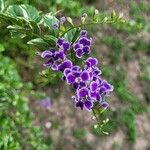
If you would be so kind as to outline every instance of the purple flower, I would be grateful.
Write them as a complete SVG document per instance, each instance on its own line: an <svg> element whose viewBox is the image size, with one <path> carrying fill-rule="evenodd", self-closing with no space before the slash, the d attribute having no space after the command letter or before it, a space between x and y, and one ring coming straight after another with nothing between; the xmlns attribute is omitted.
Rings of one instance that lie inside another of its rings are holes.
<svg viewBox="0 0 150 150"><path fill-rule="evenodd" d="M70 50L70 43L64 40L66 39L62 38L59 38L56 43L57 48L59 48L59 50L63 51L65 53Z"/></svg>
<svg viewBox="0 0 150 150"><path fill-rule="evenodd" d="M95 58L89 57L85 62L88 67L94 67L98 64L98 60Z"/></svg>
<svg viewBox="0 0 150 150"><path fill-rule="evenodd" d="M86 99L83 103L83 101L79 101L76 103L76 107L80 107L81 109L82 110L84 109L82 108L88 109L86 110L91 111L92 107L93 107L93 103L91 101L87 100Z"/></svg>
<svg viewBox="0 0 150 150"><path fill-rule="evenodd" d="M70 69L65 69L64 71L64 75L66 79L68 84L71 84L77 87L80 87L85 86L87 81L90 80L90 75L88 71L84 70L82 71L79 66L75 66Z"/></svg>
<svg viewBox="0 0 150 150"><path fill-rule="evenodd" d="M80 36L87 36L87 31L86 30L82 30L80 33Z"/></svg>
<svg viewBox="0 0 150 150"><path fill-rule="evenodd" d="M65 20L66 22L66 16L65 18L64 16L60 18L60 24L64 24Z"/></svg>
<svg viewBox="0 0 150 150"><path fill-rule="evenodd" d="M40 100L39 103L40 107L48 109L51 107L52 103L50 98L48 96L47 98Z"/></svg>
<svg viewBox="0 0 150 150"><path fill-rule="evenodd" d="M81 30L80 36L77 42L73 45L75 53L76 53L76 57L81 58L83 55L87 53L88 55L90 52L90 48L92 41L92 39L87 37L87 33L84 29L82 32Z"/></svg>
<svg viewBox="0 0 150 150"><path fill-rule="evenodd" d="M55 23L55 25L54 23L52 27L54 28L52 29L58 29L59 28L59 24Z"/></svg>
<svg viewBox="0 0 150 150"><path fill-rule="evenodd" d="M65 61L61 63L58 67L58 70L62 72L67 68L71 68L72 66L72 62L69 60L65 60Z"/></svg>
<svg viewBox="0 0 150 150"><path fill-rule="evenodd" d="M88 88L84 87L82 87L82 88L77 90L77 96L80 98L86 98L88 95Z"/></svg>
<svg viewBox="0 0 150 150"><path fill-rule="evenodd" d="M101 108L105 110L106 109L108 108L109 104L105 101L101 103L100 106Z"/></svg>
<svg viewBox="0 0 150 150"><path fill-rule="evenodd" d="M47 67L51 67L53 71L54 70L58 70L59 65L64 61L66 57L64 53L62 52L64 51L57 51L54 49L50 49L52 50L47 50L41 53L41 57L46 59L47 60L46 63L42 64Z"/></svg>

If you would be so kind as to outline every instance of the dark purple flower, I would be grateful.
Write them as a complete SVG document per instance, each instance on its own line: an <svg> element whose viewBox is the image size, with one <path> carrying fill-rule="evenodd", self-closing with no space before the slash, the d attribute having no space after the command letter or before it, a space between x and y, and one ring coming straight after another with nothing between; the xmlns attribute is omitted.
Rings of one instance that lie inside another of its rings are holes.
<svg viewBox="0 0 150 150"><path fill-rule="evenodd" d="M77 96L80 98L84 98L82 97L86 98L88 95L88 89L85 87L82 88L77 90Z"/></svg>
<svg viewBox="0 0 150 150"><path fill-rule="evenodd" d="M65 69L64 71L64 75L66 78L68 84L74 84L75 87L78 88L76 87L81 87L85 86L87 81L90 80L90 76L89 72L85 70L86 71L82 71L79 66L75 66L70 69Z"/></svg>
<svg viewBox="0 0 150 150"><path fill-rule="evenodd" d="M65 61L61 63L58 67L58 70L62 72L67 68L71 68L72 66L72 62L69 60L65 60Z"/></svg>
<svg viewBox="0 0 150 150"><path fill-rule="evenodd" d="M111 91L109 92L113 91L113 86L109 84L106 80L104 80L101 85L101 86L105 88L109 91Z"/></svg>
<svg viewBox="0 0 150 150"><path fill-rule="evenodd" d="M67 40L66 42L64 38L59 38L56 43L57 48L59 48L59 50L63 51L65 53L70 50L70 44Z"/></svg>
<svg viewBox="0 0 150 150"><path fill-rule="evenodd" d="M94 81L92 81L90 85L90 89L92 92L96 91L96 90L98 86L98 84Z"/></svg>
<svg viewBox="0 0 150 150"><path fill-rule="evenodd" d="M68 73L67 77L66 77L68 85L69 84L74 84L75 82L76 77L71 73Z"/></svg>
<svg viewBox="0 0 150 150"><path fill-rule="evenodd" d="M41 57L44 58L48 58L52 56L53 55L51 51L49 50L45 50L45 51L41 53Z"/></svg>
<svg viewBox="0 0 150 150"><path fill-rule="evenodd" d="M81 77L82 81L88 81L90 79L90 75L89 75L88 71L84 71L81 73Z"/></svg>
<svg viewBox="0 0 150 150"><path fill-rule="evenodd" d="M82 30L80 33L80 36L87 36L87 31L86 30Z"/></svg>
<svg viewBox="0 0 150 150"><path fill-rule="evenodd" d="M109 104L105 101L101 103L100 106L101 107L105 110L106 109L107 109L109 105L107 105Z"/></svg>
<svg viewBox="0 0 150 150"><path fill-rule="evenodd" d="M82 110L83 110L84 104L82 101L78 101L76 104L76 107L80 107L81 109Z"/></svg>
<svg viewBox="0 0 150 150"><path fill-rule="evenodd" d="M98 60L95 58L89 57L85 62L88 67L94 67L98 64Z"/></svg>
<svg viewBox="0 0 150 150"><path fill-rule="evenodd" d="M47 67L51 67L53 71L54 70L58 70L59 65L66 59L65 53L64 55L63 51L57 51L53 49L48 50L50 51L47 50L41 53L41 57L46 59L46 63L42 64Z"/></svg>
<svg viewBox="0 0 150 150"><path fill-rule="evenodd" d="M80 101L76 102L76 107L80 107L82 111L83 109L84 108L89 111L91 111L91 110L93 106L93 102L89 101L90 100L86 100L84 101Z"/></svg>
<svg viewBox="0 0 150 150"><path fill-rule="evenodd" d="M92 39L87 37L87 33L84 29L82 32L81 30L80 36L77 42L73 45L74 49L75 53L76 51L76 55L79 59L80 58L85 54L88 53L86 54L90 53L90 48L92 40Z"/></svg>
<svg viewBox="0 0 150 150"><path fill-rule="evenodd" d="M93 106L93 102L89 100L86 100L84 103L85 108L90 111L91 110Z"/></svg>

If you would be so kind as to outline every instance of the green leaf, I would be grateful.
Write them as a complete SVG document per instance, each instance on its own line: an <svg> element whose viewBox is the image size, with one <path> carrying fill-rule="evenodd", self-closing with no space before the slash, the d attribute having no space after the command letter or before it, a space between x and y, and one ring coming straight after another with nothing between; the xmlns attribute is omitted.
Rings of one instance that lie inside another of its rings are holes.
<svg viewBox="0 0 150 150"><path fill-rule="evenodd" d="M44 42L45 40L48 44L49 42L49 45L54 46L56 42L57 38L51 35L45 35L44 38Z"/></svg>
<svg viewBox="0 0 150 150"><path fill-rule="evenodd" d="M26 34L24 33L19 33L18 31L12 30L11 32L10 30L11 37L14 38L25 38L26 36Z"/></svg>
<svg viewBox="0 0 150 150"><path fill-rule="evenodd" d="M30 21L30 26L33 31L34 32L40 34L41 32L40 26L35 22L34 21Z"/></svg>
<svg viewBox="0 0 150 150"><path fill-rule="evenodd" d="M5 49L3 45L1 43L0 45L0 52L3 52Z"/></svg>
<svg viewBox="0 0 150 150"><path fill-rule="evenodd" d="M80 31L80 29L79 28L76 28L72 29L69 31L64 35L67 41L68 40L69 42L73 42L74 43L77 39L79 35Z"/></svg>
<svg viewBox="0 0 150 150"><path fill-rule="evenodd" d="M15 17L11 16L8 14L0 13L0 18L6 22L10 22L9 21L13 23L13 24L22 25L22 19L19 19Z"/></svg>
<svg viewBox="0 0 150 150"><path fill-rule="evenodd" d="M14 17L21 17L27 19L29 21L36 21L39 17L39 13L36 8L33 7L28 5L12 5L8 7L6 13Z"/></svg>
<svg viewBox="0 0 150 150"><path fill-rule="evenodd" d="M26 32L30 32L30 30L28 30L20 26L16 25L11 25L6 28L10 30L11 36L12 38L17 37L22 38L26 37Z"/></svg>
<svg viewBox="0 0 150 150"><path fill-rule="evenodd" d="M51 29L52 29L54 24L58 24L59 22L59 20L54 16L50 13L48 14L47 14L43 17L43 21L45 25Z"/></svg>
<svg viewBox="0 0 150 150"><path fill-rule="evenodd" d="M0 0L0 12L2 12L4 10L5 6L4 0Z"/></svg>
<svg viewBox="0 0 150 150"><path fill-rule="evenodd" d="M47 46L49 44L47 43L41 38L35 38L37 39L33 39L27 42L27 44L29 44L37 46L42 46L40 45L44 46Z"/></svg>

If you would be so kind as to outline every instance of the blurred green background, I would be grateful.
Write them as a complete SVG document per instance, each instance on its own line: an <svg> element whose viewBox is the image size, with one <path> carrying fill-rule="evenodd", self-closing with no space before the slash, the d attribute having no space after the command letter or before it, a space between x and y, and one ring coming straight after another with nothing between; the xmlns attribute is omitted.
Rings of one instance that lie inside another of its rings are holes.
<svg viewBox="0 0 150 150"><path fill-rule="evenodd" d="M46 150L44 149L68 150L146 150L150 149L150 98L150 22L150 4L149 0L88 0L81 1L77 0L15 0L9 0L13 4L30 4L42 11L47 12L51 11L55 12L61 10L58 16L69 16L73 17L75 21L79 21L81 15L85 12L90 16L96 7L100 12L109 13L114 10L118 13L123 13L125 19L129 20L129 25L123 25L118 23L111 25L98 25L88 27L89 33L93 40L92 55L97 57L100 63L99 66L103 72L102 76L114 85L114 92L110 96L110 108L103 114L102 118L110 118L109 122L104 128L105 131L109 132L109 136L101 134L92 126L96 123L91 119L91 114L74 108L71 98L72 93L71 89L62 82L59 75L56 75L51 72L43 71L42 62L36 54L38 50L35 47L27 45L24 40L10 38L10 34L5 27L0 24L0 113L0 150L18 150L22 149L29 150ZM50 96L52 103L51 108L47 109L40 108L39 100Z"/></svg>

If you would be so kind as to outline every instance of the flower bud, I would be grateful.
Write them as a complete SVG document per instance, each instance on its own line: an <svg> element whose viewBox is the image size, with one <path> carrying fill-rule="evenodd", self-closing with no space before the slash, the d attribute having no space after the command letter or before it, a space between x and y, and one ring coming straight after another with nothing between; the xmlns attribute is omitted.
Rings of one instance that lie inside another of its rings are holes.
<svg viewBox="0 0 150 150"><path fill-rule="evenodd" d="M92 120L96 120L96 117L94 116L92 116Z"/></svg>
<svg viewBox="0 0 150 150"><path fill-rule="evenodd" d="M88 15L85 13L81 16L84 17L86 19Z"/></svg>
<svg viewBox="0 0 150 150"><path fill-rule="evenodd" d="M72 19L69 17L67 17L67 21L72 25L74 26Z"/></svg>
<svg viewBox="0 0 150 150"><path fill-rule="evenodd" d="M94 125L94 128L97 129L98 128L98 124Z"/></svg>
<svg viewBox="0 0 150 150"><path fill-rule="evenodd" d="M96 8L94 14L94 15L98 15L99 13L99 12Z"/></svg>

